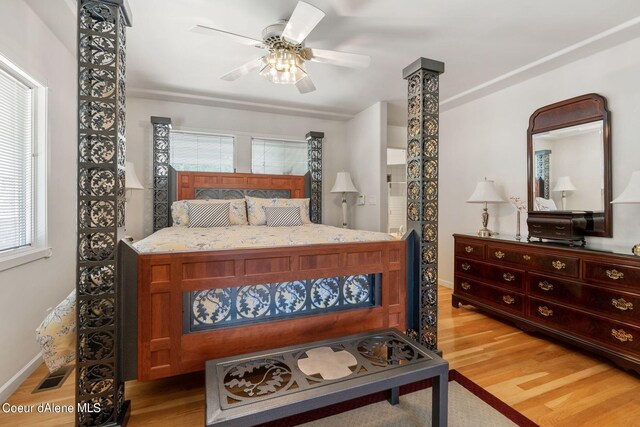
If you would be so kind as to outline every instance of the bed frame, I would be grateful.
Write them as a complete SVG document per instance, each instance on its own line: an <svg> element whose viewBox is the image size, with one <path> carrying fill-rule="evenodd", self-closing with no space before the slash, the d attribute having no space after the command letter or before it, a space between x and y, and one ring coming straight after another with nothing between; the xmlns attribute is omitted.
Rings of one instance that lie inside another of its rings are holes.
<svg viewBox="0 0 640 427"><path fill-rule="evenodd" d="M127 242L121 242L120 249L123 319L122 355L125 379L150 380L203 370L207 360L386 328L406 329L411 321L410 297L413 291L411 268L412 252L407 250L410 239L378 242L310 245L304 246L179 253L140 254ZM184 294L195 291L355 275L365 275L376 278L377 298L372 306L277 319L196 332L184 332ZM190 199L213 190L229 195L273 190L288 191L291 197L303 197L305 193L305 178L289 176L190 172L177 172L171 181L170 199ZM137 360L130 356L137 354Z"/></svg>

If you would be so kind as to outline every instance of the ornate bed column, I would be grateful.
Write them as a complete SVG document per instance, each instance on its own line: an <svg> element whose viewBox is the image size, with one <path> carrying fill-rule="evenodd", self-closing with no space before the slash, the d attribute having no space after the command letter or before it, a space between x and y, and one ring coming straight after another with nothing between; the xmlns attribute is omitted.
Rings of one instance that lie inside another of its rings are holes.
<svg viewBox="0 0 640 427"><path fill-rule="evenodd" d="M407 183L407 204L408 228L415 230L419 238L418 249L414 256L420 268L413 273L418 277L414 282L420 284L414 291L413 325L420 343L433 350L437 350L438 286L437 258L438 254L438 181L439 111L439 75L444 72L444 63L424 58L420 58L403 70L403 78L408 80L408 108Z"/></svg>
<svg viewBox="0 0 640 427"><path fill-rule="evenodd" d="M118 319L120 312L118 301L120 297L117 283L116 247L124 232L125 168L125 27L131 25L131 17L126 0L78 0L78 143L79 147L77 183L78 193L77 242L77 295L76 426L123 425L129 405L125 401L119 356L120 334Z"/></svg>
<svg viewBox="0 0 640 427"><path fill-rule="evenodd" d="M323 132L310 131L306 136L308 147L308 168L311 178L310 201L310 206L311 222L318 224L322 224L322 144L324 136Z"/></svg>
<svg viewBox="0 0 640 427"><path fill-rule="evenodd" d="M171 118L151 116L151 121L153 128L153 232L169 226L169 217L170 213L169 198L169 176L170 150L170 142Z"/></svg>

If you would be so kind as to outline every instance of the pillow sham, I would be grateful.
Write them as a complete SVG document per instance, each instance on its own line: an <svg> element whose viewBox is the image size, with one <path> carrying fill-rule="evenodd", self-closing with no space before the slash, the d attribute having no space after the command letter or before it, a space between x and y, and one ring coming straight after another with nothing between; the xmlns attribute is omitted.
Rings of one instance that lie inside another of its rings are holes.
<svg viewBox="0 0 640 427"><path fill-rule="evenodd" d="M189 222L188 227L193 228L198 227L202 228L219 227L228 227L230 224L229 210L230 212L230 203L194 203L188 202L189 216Z"/></svg>
<svg viewBox="0 0 640 427"><path fill-rule="evenodd" d="M310 224L311 222L309 216L309 199L281 199L275 198L269 199L246 196L247 216L250 225L266 225L265 207L298 207L300 210L300 216L303 224Z"/></svg>
<svg viewBox="0 0 640 427"><path fill-rule="evenodd" d="M299 207L269 207L264 207L266 222L267 227L278 227L301 226L303 225Z"/></svg>
<svg viewBox="0 0 640 427"><path fill-rule="evenodd" d="M189 222L189 212L187 203L202 204L213 204L230 203L230 209L229 213L230 221L230 225L248 225L246 203L245 199L231 199L227 200L221 199L197 199L195 200L180 200L172 203L171 210L173 226L188 226Z"/></svg>

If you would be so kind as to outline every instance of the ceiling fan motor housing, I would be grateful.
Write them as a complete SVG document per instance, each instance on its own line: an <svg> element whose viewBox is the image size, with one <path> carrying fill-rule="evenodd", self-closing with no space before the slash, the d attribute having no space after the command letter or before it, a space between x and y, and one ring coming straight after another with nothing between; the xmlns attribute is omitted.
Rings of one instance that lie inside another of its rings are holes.
<svg viewBox="0 0 640 427"><path fill-rule="evenodd" d="M276 23L265 28L262 32L262 37L264 45L270 50L281 48L287 48L297 52L304 48L304 42L300 44L292 44L286 41L281 37L288 22L287 20L281 20Z"/></svg>

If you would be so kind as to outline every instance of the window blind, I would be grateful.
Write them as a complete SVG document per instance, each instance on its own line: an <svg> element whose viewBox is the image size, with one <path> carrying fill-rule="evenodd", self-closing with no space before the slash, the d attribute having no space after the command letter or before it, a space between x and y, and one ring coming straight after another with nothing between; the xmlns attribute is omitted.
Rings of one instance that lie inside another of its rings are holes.
<svg viewBox="0 0 640 427"><path fill-rule="evenodd" d="M252 172L264 174L301 175L305 175L308 170L308 160L307 143L302 141L287 141L277 140L252 138Z"/></svg>
<svg viewBox="0 0 640 427"><path fill-rule="evenodd" d="M33 90L9 74L0 69L0 252L31 245L33 237L33 200L34 194L33 181Z"/></svg>
<svg viewBox="0 0 640 427"><path fill-rule="evenodd" d="M170 149L170 163L176 170L189 171L218 172L234 172L234 137L210 134L194 133L179 131L172 131L170 135L171 140Z"/></svg>

